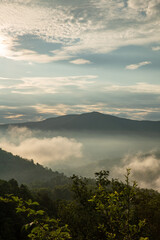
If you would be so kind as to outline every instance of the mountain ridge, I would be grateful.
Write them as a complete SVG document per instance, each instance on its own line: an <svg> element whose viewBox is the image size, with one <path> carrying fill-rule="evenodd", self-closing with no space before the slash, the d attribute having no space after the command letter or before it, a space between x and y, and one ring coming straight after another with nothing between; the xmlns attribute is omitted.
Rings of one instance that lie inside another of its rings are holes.
<svg viewBox="0 0 160 240"><path fill-rule="evenodd" d="M25 127L32 129L57 131L97 131L121 133L126 132L130 132L134 133L135 132L160 134L160 121L139 120L135 120L124 118L122 118L115 116L98 112L89 112L91 113L73 114L60 116L46 119L41 121L35 122L29 122L9 124L5 124L0 126L0 128L6 128L10 126Z"/></svg>

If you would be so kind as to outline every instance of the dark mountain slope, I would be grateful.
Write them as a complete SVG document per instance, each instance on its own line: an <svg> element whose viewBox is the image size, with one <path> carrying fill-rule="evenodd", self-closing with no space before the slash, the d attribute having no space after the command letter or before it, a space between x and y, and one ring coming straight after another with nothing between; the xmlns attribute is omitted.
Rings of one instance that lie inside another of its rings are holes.
<svg viewBox="0 0 160 240"><path fill-rule="evenodd" d="M37 122L32 122L16 124L10 124L13 126L18 126L20 127L25 126L31 129L50 130L58 131L62 130L69 131L99 131L109 133L107 132L114 133L141 133L145 134L147 133L151 133L160 135L160 121L143 121L131 120L123 118L116 117L111 115L104 114L96 112L92 112L90 113L86 113L78 115L69 115L52 118L47 119L43 121ZM7 125L3 125L2 127L6 128L9 126Z"/></svg>
<svg viewBox="0 0 160 240"><path fill-rule="evenodd" d="M42 165L38 164L34 164L34 162L22 158L18 156L15 156L10 153L0 149L0 179L7 180L14 178L15 179L20 183L26 184L37 183L42 183L50 181L52 181L53 187L55 186L53 185L61 185L65 184L68 180L68 178L62 174L58 173L59 172L54 172L50 169L44 168Z"/></svg>

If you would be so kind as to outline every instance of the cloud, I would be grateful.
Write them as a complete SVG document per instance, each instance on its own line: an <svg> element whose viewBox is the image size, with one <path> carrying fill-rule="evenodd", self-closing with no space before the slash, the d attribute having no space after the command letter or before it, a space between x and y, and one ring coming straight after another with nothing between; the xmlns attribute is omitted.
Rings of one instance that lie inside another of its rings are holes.
<svg viewBox="0 0 160 240"><path fill-rule="evenodd" d="M77 65L85 64L89 64L92 63L88 60L84 59L76 59L69 62Z"/></svg>
<svg viewBox="0 0 160 240"><path fill-rule="evenodd" d="M17 144L19 144L26 139L31 138L32 138L33 134L32 135L32 131L25 127L20 128L18 127L14 127L10 126L6 132L4 136L3 134L1 137L1 140L0 140L2 144L9 143L11 144L12 143L16 145Z"/></svg>
<svg viewBox="0 0 160 240"><path fill-rule="evenodd" d="M16 107L14 106L12 106L0 105L0 109L7 109L12 110L17 109L17 105Z"/></svg>
<svg viewBox="0 0 160 240"><path fill-rule="evenodd" d="M18 44L18 39L19 35L17 35L17 39L15 36L13 37L7 34L3 35L3 33L0 33L0 57L6 58L17 61L27 61L30 65L34 63L32 62L39 63L48 63L54 61L63 60L67 60L71 58L71 56L67 55L66 57L64 54L60 53L58 57L54 52L50 52L50 55L46 54L41 54L33 50L23 48L21 49L16 49L16 48ZM27 32L26 33L27 35Z"/></svg>
<svg viewBox="0 0 160 240"><path fill-rule="evenodd" d="M83 75L81 76L74 76L54 77L27 77L21 78L17 80L11 79L7 81L4 81L0 80L0 89L5 89L10 92L13 93L27 95L36 94L40 94L40 95L45 93L47 94L51 94L63 92L68 93L72 91L73 90L68 88L76 88L80 90L83 90L88 88L95 83L95 79L98 77L95 75Z"/></svg>
<svg viewBox="0 0 160 240"><path fill-rule="evenodd" d="M7 58L17 61L28 61L31 66L32 61L33 62L38 63L49 63L49 62L61 60L62 59L55 56L51 56L46 54L40 54L35 51L28 50L24 49L24 50L19 51L15 53L16 52L10 52L10 55L7 56ZM65 57L63 54L62 60L66 60L70 58L71 57L67 56Z"/></svg>
<svg viewBox="0 0 160 240"><path fill-rule="evenodd" d="M150 84L143 82L138 83L133 85L122 86L124 85L109 85L104 87L103 90L109 92L115 92L120 91L124 92L139 93L157 94L160 94L160 85L158 84Z"/></svg>
<svg viewBox="0 0 160 240"><path fill-rule="evenodd" d="M39 138L35 137L33 132L32 131L27 129L28 128L22 128L12 127L14 128L9 128L7 134L3 137L1 137L0 144L3 149L12 153L28 159L33 159L37 162L42 164L47 165L51 164L52 166L57 165L63 165L63 163L68 164L74 164L73 159L76 163L76 160L81 158L83 156L82 149L82 143L79 142L72 138L60 137L62 136L47 138L48 137Z"/></svg>
<svg viewBox="0 0 160 240"><path fill-rule="evenodd" d="M76 114L87 112L98 111L102 111L102 109L106 107L106 104L102 103L99 103L95 104L85 104L87 105L80 104L70 105L62 104L58 104L54 106L51 106L43 104L38 104L32 107L35 108L38 113L46 114L50 113L51 114L57 115L59 116L73 113Z"/></svg>
<svg viewBox="0 0 160 240"><path fill-rule="evenodd" d="M24 116L23 114L16 114L12 115L6 116L3 118L10 119L16 119L20 118Z"/></svg>
<svg viewBox="0 0 160 240"><path fill-rule="evenodd" d="M87 88L94 83L94 79L95 79L98 77L94 75L86 75L82 76L75 76L55 77L38 77L22 78L23 83L16 86L15 91L17 91L22 94L27 93L27 89L28 90L30 95L30 90L34 92L35 93L45 92L46 93L54 93L63 92L65 88L65 92L66 94L67 90L69 92L72 90L66 89L68 87L75 87L79 89L85 89ZM23 90L26 91L26 92L23 92Z"/></svg>
<svg viewBox="0 0 160 240"><path fill-rule="evenodd" d="M143 61L145 62L141 62L137 64L133 64L126 66L126 69L133 70L135 70L141 67L152 63L149 61Z"/></svg>
<svg viewBox="0 0 160 240"><path fill-rule="evenodd" d="M128 4L129 8L139 11L143 11L142 10L146 12L147 12L147 8L149 7L149 0L144 1L142 0L128 0ZM152 2L154 2L153 0Z"/></svg>
<svg viewBox="0 0 160 240"><path fill-rule="evenodd" d="M138 185L143 188L152 188L157 190L160 191L160 184L159 186L160 178L160 174L159 176L160 168L160 153L155 151L152 151L148 153L138 153L135 155L129 155L125 157L122 161L120 166L114 166L112 170L112 174L119 177L125 174L127 168L131 169L131 178L137 181L138 181Z"/></svg>
<svg viewBox="0 0 160 240"><path fill-rule="evenodd" d="M44 118L45 119L52 116L60 116L70 114L78 114L96 111L97 112L101 112L101 113L113 115L119 117L128 118L136 120L143 120L147 118L150 119L150 116L152 120L160 120L158 118L160 110L160 107L154 108L149 107L145 108L138 108L136 107L132 108L128 108L124 106L120 107L111 106L108 104L100 102L99 102L95 104L73 104L75 105L59 104L55 105L39 104L31 107L36 110L37 114L43 114ZM156 119L153 118L155 115Z"/></svg>
<svg viewBox="0 0 160 240"><path fill-rule="evenodd" d="M157 103L157 107L151 104L150 103L150 108L148 105L142 104L138 106L133 104L129 106L125 104L117 102L117 104L107 104L104 102L83 102L78 104L72 102L66 105L65 100L60 103L54 102L54 104L51 103L45 104L42 102L34 105L32 104L26 107L21 105L16 107L12 106L0 106L1 123L12 123L32 121L39 121L43 120L47 118L69 114L77 114L96 111L106 114L114 115L118 117L122 117L127 118L138 120L160 120L159 113L160 109ZM4 117L9 116L20 115L18 114L24 115L20 119L18 118L15 119L11 118L6 118ZM144 101L145 104L145 98Z"/></svg>
<svg viewBox="0 0 160 240"><path fill-rule="evenodd" d="M128 5L130 8L135 10L140 13L143 11L146 15L148 17L153 17L155 15L156 17L159 12L159 0L145 0L147 1L139 0L128 0Z"/></svg>
<svg viewBox="0 0 160 240"><path fill-rule="evenodd" d="M18 127L10 127L6 133L0 133L0 146L5 150L28 159L32 159L36 162L40 163L46 166L52 167L53 170L58 169L67 173L73 174L74 171L80 174L86 174L90 176L93 172L101 170L103 168L107 168L111 169L111 175L114 177L121 178L124 174L127 168L131 168L132 172L131 178L137 181L140 187L149 188L160 190L160 184L159 186L160 176L159 174L160 170L160 152L155 150L147 153L141 152L134 154L129 154L120 160L120 156L129 151L136 152L140 149L152 149L152 147L160 147L156 139L136 138L121 136L108 136L105 140L97 135L95 136L97 137L86 135L86 138L76 138L80 140L59 136L53 138L53 132L42 133L41 131L36 131L30 130L25 127L20 128ZM100 159L104 159L103 161L99 161Z"/></svg>
<svg viewBox="0 0 160 240"><path fill-rule="evenodd" d="M157 47L152 47L152 50L155 51L160 51L160 46L155 46Z"/></svg>
<svg viewBox="0 0 160 240"><path fill-rule="evenodd" d="M86 53L86 51L94 53L106 53L123 46L134 45L142 45L154 43L159 43L160 39L160 32L159 25L160 21L159 8L159 0L151 0L141 1L129 0L128 5L122 0L109 1L107 0L102 0L98 2L95 0L87 0L84 2L76 1L73 5L73 1L59 1L55 0L51 1L11 1L7 0L0 3L0 36L4 37L8 40L4 40L0 48L1 56L15 60L33 61L34 62L43 63L62 60L69 60L74 57L77 57L79 53ZM26 49L16 50L18 37L26 34L34 35L47 42L60 43L63 45L57 50L53 51L51 50L50 54L42 54Z"/></svg>

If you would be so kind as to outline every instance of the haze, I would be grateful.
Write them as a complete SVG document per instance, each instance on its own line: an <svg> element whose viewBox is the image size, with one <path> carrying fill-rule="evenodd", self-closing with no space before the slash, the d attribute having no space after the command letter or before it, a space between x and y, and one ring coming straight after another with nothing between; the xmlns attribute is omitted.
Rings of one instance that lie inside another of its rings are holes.
<svg viewBox="0 0 160 240"><path fill-rule="evenodd" d="M142 187L151 187L155 189L159 189L159 174L160 166L159 137L152 137L154 138L140 136L114 135L97 134L89 132L82 133L78 132L70 132L64 131L54 132L50 131L30 130L25 127L21 128L15 127L9 127L7 131L2 133L1 130L0 144L3 149L12 153L28 159L33 159L34 161L64 173L69 176L74 173L82 176L93 177L95 172L105 168L110 171L112 176L122 176L126 168L132 168L133 175ZM148 173L150 177L150 181L148 183Z"/></svg>

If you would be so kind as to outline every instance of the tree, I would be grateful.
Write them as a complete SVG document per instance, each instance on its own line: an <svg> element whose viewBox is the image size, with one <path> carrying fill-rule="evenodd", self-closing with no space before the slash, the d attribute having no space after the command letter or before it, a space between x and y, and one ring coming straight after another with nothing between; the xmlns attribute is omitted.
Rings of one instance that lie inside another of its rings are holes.
<svg viewBox="0 0 160 240"><path fill-rule="evenodd" d="M0 201L2 202L9 203L15 203L16 207L16 213L19 214L25 215L27 222L23 227L27 232L28 238L32 240L66 240L71 238L69 232L68 227L67 225L61 226L59 220L51 218L46 214L46 212L38 208L39 204L38 203L31 200L24 201L23 199L13 195L8 195L5 197L0 197Z"/></svg>
<svg viewBox="0 0 160 240"><path fill-rule="evenodd" d="M111 240L119 239L120 240L147 240L148 238L143 238L141 234L143 228L145 224L145 220L138 220L138 222L134 222L134 207L133 203L136 192L137 183L136 185L135 181L132 186L130 186L129 177L130 173L130 169L127 169L127 173L125 176L125 184L122 184L123 186L122 190L120 191L113 190L112 192L106 191L105 185L101 185L101 180L99 183L98 189L94 196L88 201L95 202L97 211L101 213L105 220L102 224L100 223L98 228L101 232L105 233L106 239ZM100 181L102 177L100 174ZM114 190L114 185L113 188Z"/></svg>

